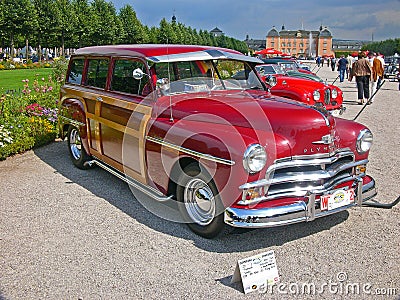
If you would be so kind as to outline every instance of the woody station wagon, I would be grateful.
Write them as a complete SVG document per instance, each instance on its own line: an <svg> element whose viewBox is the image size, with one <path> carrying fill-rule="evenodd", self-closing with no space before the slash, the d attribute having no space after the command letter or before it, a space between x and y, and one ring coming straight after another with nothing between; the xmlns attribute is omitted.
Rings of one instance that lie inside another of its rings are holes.
<svg viewBox="0 0 400 300"><path fill-rule="evenodd" d="M165 45L120 45L81 48L71 57L65 83L61 89L61 112L60 131L63 137L67 137L70 156L76 167L84 169L97 165L126 181L139 193L134 194L139 201L144 194L162 205L174 205L191 230L204 237L212 238L232 227L256 228L277 226L309 221L345 210L376 196L375 182L366 172L369 151L372 144L372 133L364 125L332 116L329 112L295 101L271 95L268 85L260 79L254 66L262 61L229 49L201 46ZM242 70L246 76L238 81L231 76Z"/></svg>

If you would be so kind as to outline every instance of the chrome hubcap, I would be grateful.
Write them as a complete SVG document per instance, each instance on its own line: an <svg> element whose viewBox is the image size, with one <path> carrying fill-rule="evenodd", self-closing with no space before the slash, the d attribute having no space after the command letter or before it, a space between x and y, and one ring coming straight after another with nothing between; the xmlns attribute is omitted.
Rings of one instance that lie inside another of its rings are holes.
<svg viewBox="0 0 400 300"><path fill-rule="evenodd" d="M75 160L79 160L82 154L82 145L80 136L78 130L74 129L71 132L69 139L71 153L73 157Z"/></svg>
<svg viewBox="0 0 400 300"><path fill-rule="evenodd" d="M191 219L196 223L203 226L207 225L211 223L215 215L215 205L214 196L212 191L208 185L203 180L195 178L189 181L185 188L184 195L184 203L188 214Z"/></svg>

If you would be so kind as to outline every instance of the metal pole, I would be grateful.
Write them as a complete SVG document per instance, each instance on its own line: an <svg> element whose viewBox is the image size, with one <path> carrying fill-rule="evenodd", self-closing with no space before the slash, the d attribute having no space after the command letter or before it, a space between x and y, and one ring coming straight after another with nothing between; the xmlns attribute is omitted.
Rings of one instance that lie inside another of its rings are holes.
<svg viewBox="0 0 400 300"><path fill-rule="evenodd" d="M355 117L353 120L354 121L356 120L366 107L368 105L372 102L371 101L376 94L383 85L385 83L385 79L382 83L368 100L357 115Z"/></svg>
<svg viewBox="0 0 400 300"><path fill-rule="evenodd" d="M333 80L332 85L335 83L340 76L339 74L334 81Z"/></svg>

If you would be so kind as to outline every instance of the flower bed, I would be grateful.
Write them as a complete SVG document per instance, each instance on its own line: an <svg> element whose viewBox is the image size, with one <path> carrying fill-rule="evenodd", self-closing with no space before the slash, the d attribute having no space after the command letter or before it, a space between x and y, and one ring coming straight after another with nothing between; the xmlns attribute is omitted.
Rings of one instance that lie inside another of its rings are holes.
<svg viewBox="0 0 400 300"><path fill-rule="evenodd" d="M60 84L49 76L49 78L36 78L31 84L28 79L23 80L23 89L21 93L17 94L3 94L0 98L0 161L11 155L22 152L47 143L54 141L57 135L57 120L59 88Z"/></svg>

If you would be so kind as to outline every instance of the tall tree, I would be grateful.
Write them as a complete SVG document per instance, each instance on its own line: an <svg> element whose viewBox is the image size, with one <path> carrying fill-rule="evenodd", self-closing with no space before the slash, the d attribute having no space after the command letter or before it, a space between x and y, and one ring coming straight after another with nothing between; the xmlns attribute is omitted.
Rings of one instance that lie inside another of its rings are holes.
<svg viewBox="0 0 400 300"><path fill-rule="evenodd" d="M116 17L116 11L114 5L103 0L92 0L91 5L92 12L90 21L93 29L91 33L91 40L94 45L114 44L118 42L119 32L122 28L120 20Z"/></svg>
<svg viewBox="0 0 400 300"><path fill-rule="evenodd" d="M136 13L130 5L126 5L120 9L119 18L121 22L122 28L122 32L120 38L121 43L131 44L142 43L145 41L145 32L143 26L136 16Z"/></svg>
<svg viewBox="0 0 400 300"><path fill-rule="evenodd" d="M35 32L35 42L39 51L39 58L41 61L42 55L41 47L52 47L51 41L54 41L57 35L57 31L56 30L58 23L57 19L58 13L56 6L55 0L32 0L36 14L38 20Z"/></svg>
<svg viewBox="0 0 400 300"><path fill-rule="evenodd" d="M22 37L27 40L34 29L37 23L37 19L35 13L32 3L28 0L2 0L1 4L2 14L2 22L0 30L9 35L9 39L11 51L11 56L15 58L14 45L15 39L18 37Z"/></svg>
<svg viewBox="0 0 400 300"><path fill-rule="evenodd" d="M89 40L90 32L92 31L92 27L90 22L92 11L88 2L88 0L71 0L71 7L73 12L72 15L73 30L74 40L74 44L70 47L76 47L80 48L83 46L91 45L91 41Z"/></svg>

